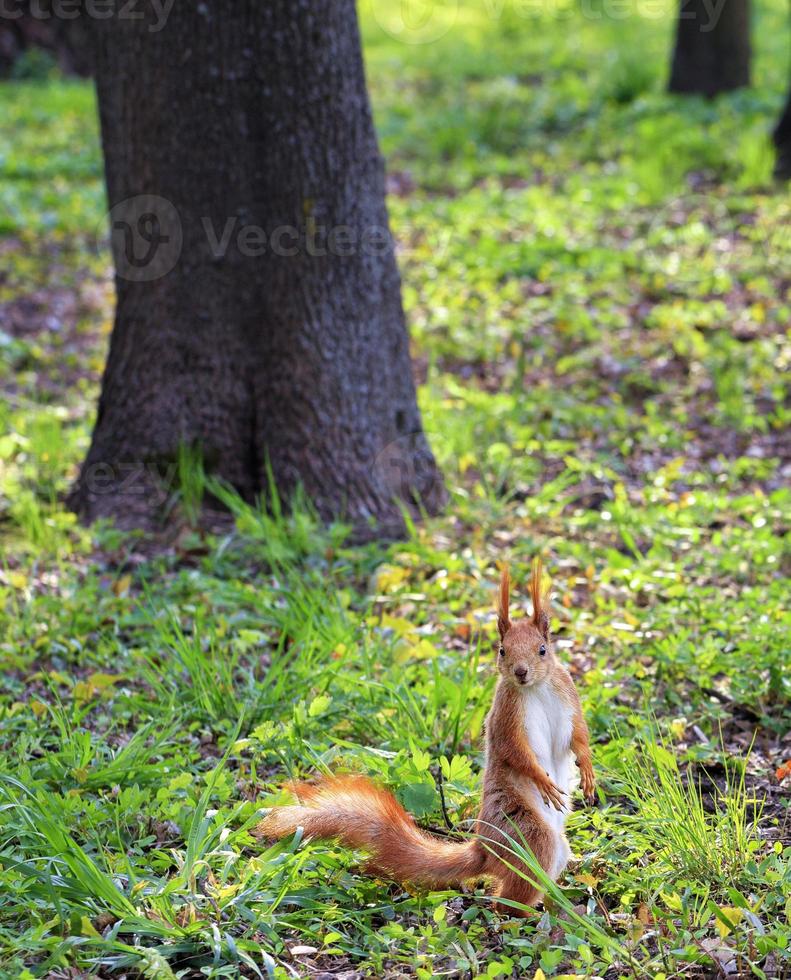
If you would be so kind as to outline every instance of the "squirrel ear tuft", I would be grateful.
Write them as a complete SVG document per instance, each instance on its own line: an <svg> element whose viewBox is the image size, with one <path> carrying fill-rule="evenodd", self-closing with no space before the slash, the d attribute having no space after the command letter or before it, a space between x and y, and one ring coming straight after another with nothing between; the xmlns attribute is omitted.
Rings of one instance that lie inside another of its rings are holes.
<svg viewBox="0 0 791 980"><path fill-rule="evenodd" d="M509 614L510 575L508 566L504 565L502 569L499 587L497 605L498 621L498 629L501 640L510 628L511 624Z"/></svg>
<svg viewBox="0 0 791 980"><path fill-rule="evenodd" d="M546 639L549 635L549 617L544 608L545 593L542 587L543 577L543 566L540 558L536 558L533 564L530 583L530 590L533 607L532 621Z"/></svg>

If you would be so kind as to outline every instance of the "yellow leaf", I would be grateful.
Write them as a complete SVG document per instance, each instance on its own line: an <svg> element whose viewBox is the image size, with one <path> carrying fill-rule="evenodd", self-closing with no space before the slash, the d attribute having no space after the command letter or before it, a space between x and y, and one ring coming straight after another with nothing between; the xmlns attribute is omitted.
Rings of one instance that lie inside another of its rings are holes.
<svg viewBox="0 0 791 980"><path fill-rule="evenodd" d="M374 591L380 593L391 591L409 577L409 570L405 568L386 564L379 566L374 575L373 583Z"/></svg>
<svg viewBox="0 0 791 980"><path fill-rule="evenodd" d="M437 654L437 649L431 642L425 639L420 639L413 649L413 657L420 659L427 659L435 657Z"/></svg>
<svg viewBox="0 0 791 980"><path fill-rule="evenodd" d="M642 936L644 932L644 925L638 918L634 918L628 923L626 931L629 939L634 942L638 941Z"/></svg>
<svg viewBox="0 0 791 980"><path fill-rule="evenodd" d="M331 695L323 694L324 695L319 695L311 701L308 711L308 716L312 718L316 717L324 713L331 703L332 699Z"/></svg>
<svg viewBox="0 0 791 980"><path fill-rule="evenodd" d="M592 888L596 886L600 879L590 874L586 873L579 873L574 877L579 881L588 886Z"/></svg>
<svg viewBox="0 0 791 980"><path fill-rule="evenodd" d="M721 938L725 938L742 919L744 910L737 907L718 907L719 914L715 920L715 926Z"/></svg>
<svg viewBox="0 0 791 980"><path fill-rule="evenodd" d="M219 888L215 892L215 896L219 902L221 902L233 896L241 886L241 882L236 883Z"/></svg>
<svg viewBox="0 0 791 980"><path fill-rule="evenodd" d="M392 630L397 636L406 636L416 631L413 623L403 617L398 617L385 614L382 618L381 623L382 628Z"/></svg>
<svg viewBox="0 0 791 980"><path fill-rule="evenodd" d="M73 696L78 703L86 703L112 686L122 680L122 675L112 675L101 672L95 672L86 679L78 682L74 687L73 692Z"/></svg>
<svg viewBox="0 0 791 980"><path fill-rule="evenodd" d="M460 473L465 473L469 468L475 464L476 458L474 454L470 453L466 453L459 457L458 464Z"/></svg>
<svg viewBox="0 0 791 980"><path fill-rule="evenodd" d="M81 930L80 934L84 937L101 938L100 935L94 926L89 917L85 916L81 916Z"/></svg>
<svg viewBox="0 0 791 980"><path fill-rule="evenodd" d="M80 681L75 685L73 693L75 700L80 704L85 703L92 699L93 692L90 684L86 681Z"/></svg>
<svg viewBox="0 0 791 980"><path fill-rule="evenodd" d="M17 570L9 572L8 577L8 581L11 586L17 589L21 590L26 588L28 584L28 577L22 572Z"/></svg>
<svg viewBox="0 0 791 980"><path fill-rule="evenodd" d="M681 739L685 734L687 723L685 718L681 717L672 721L670 725L671 734L676 739Z"/></svg>
<svg viewBox="0 0 791 980"><path fill-rule="evenodd" d="M429 659L435 657L437 653L436 647L423 637L416 642L404 637L396 644L394 651L394 659L397 664L402 664L410 660L414 660Z"/></svg>
<svg viewBox="0 0 791 980"><path fill-rule="evenodd" d="M666 893L662 892L662 897L668 908L672 911L680 912L682 910L683 906L681 898L677 893Z"/></svg>
<svg viewBox="0 0 791 980"><path fill-rule="evenodd" d="M88 678L89 682L100 691L104 690L114 685L123 679L123 675L114 675L103 672L94 672Z"/></svg>
<svg viewBox="0 0 791 980"><path fill-rule="evenodd" d="M36 717L39 718L47 712L47 705L40 701L36 700L31 702L31 709Z"/></svg>
<svg viewBox="0 0 791 980"><path fill-rule="evenodd" d="M534 975L534 980L546 980L546 976L544 972L541 968L538 968Z"/></svg>
<svg viewBox="0 0 791 980"><path fill-rule="evenodd" d="M116 597L120 597L128 592L132 582L132 575L124 575L117 579L112 586L112 590Z"/></svg>

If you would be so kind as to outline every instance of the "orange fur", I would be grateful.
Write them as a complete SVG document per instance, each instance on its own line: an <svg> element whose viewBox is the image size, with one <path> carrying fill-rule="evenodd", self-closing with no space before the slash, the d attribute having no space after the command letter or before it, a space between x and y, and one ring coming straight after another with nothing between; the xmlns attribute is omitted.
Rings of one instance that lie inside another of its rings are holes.
<svg viewBox="0 0 791 980"><path fill-rule="evenodd" d="M548 745L578 759L585 796L591 798L595 785L585 722L572 678L555 657L549 637L549 618L544 608L541 562L536 560L531 574L532 619L511 623L509 616L509 568L502 568L497 605L501 642L497 657L499 677L493 705L486 720L487 759L481 808L476 826L477 839L464 843L444 841L421 830L392 795L361 776L335 776L293 787L300 804L272 809L258 827L260 836L282 838L302 827L308 838L336 838L348 847L364 849L371 855L369 871L432 887L444 887L478 877L495 878L499 897L531 907L541 898L540 889L518 870L519 862L510 849L509 839L524 840L550 878L560 875L570 852L562 829L572 784L558 785L550 772ZM521 912L501 903L501 910L512 915Z"/></svg>
<svg viewBox="0 0 791 980"><path fill-rule="evenodd" d="M548 635L549 623L548 616L543 607L544 598L543 587L543 566L540 558L536 558L532 566L530 584L530 594L533 607L532 622L545 636Z"/></svg>
<svg viewBox="0 0 791 980"><path fill-rule="evenodd" d="M392 795L361 776L337 776L322 779L316 784L301 784L295 788L305 804L272 809L257 830L264 836L279 838L289 835L301 826L307 837L336 838L348 847L363 849L371 853L370 871L432 887L462 882L483 873L487 855L480 842L453 843L446 842L421 831Z"/></svg>
<svg viewBox="0 0 791 980"><path fill-rule="evenodd" d="M508 566L504 565L502 569L498 593L498 601L497 605L498 619L498 629L501 639L511 626L509 614L510 574Z"/></svg>

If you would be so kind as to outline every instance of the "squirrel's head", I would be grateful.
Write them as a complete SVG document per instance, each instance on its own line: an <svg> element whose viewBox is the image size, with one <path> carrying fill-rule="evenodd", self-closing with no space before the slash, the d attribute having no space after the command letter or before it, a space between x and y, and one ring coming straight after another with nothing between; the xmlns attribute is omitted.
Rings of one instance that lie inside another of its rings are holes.
<svg viewBox="0 0 791 980"><path fill-rule="evenodd" d="M507 683L519 688L532 686L547 678L553 669L554 659L549 630L549 618L544 608L544 594L542 590L542 563L537 559L533 565L530 583L530 590L533 607L533 616L512 623L509 616L510 577L507 565L502 570L497 603L498 627L500 641L497 657L497 669Z"/></svg>

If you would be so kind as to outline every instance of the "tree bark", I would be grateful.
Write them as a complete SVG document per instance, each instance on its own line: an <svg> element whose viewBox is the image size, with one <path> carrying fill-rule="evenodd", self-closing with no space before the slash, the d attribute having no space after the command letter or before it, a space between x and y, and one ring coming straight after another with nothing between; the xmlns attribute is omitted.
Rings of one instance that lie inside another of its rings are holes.
<svg viewBox="0 0 791 980"><path fill-rule="evenodd" d="M787 100L782 115L773 133L773 137L776 153L774 172L775 177L782 180L791 179L791 84Z"/></svg>
<svg viewBox="0 0 791 980"><path fill-rule="evenodd" d="M324 519L345 518L363 533L396 534L404 525L397 499L410 510L437 510L444 498L442 482L423 433L412 376L399 279L384 200L384 174L367 95L354 0L248 0L231 3L177 2L160 28L155 13L141 21L124 19L120 0L112 17L97 23L96 75L117 286L117 310L93 440L70 501L84 519L110 517L123 526L148 526L157 519L180 445L199 447L206 465L251 500L266 489L267 460L284 496L301 483Z"/></svg>
<svg viewBox="0 0 791 980"><path fill-rule="evenodd" d="M751 54L750 31L750 0L720 0L720 4L707 0L680 0L676 37L669 87L670 92L689 94L699 94L709 97L749 85Z"/></svg>

